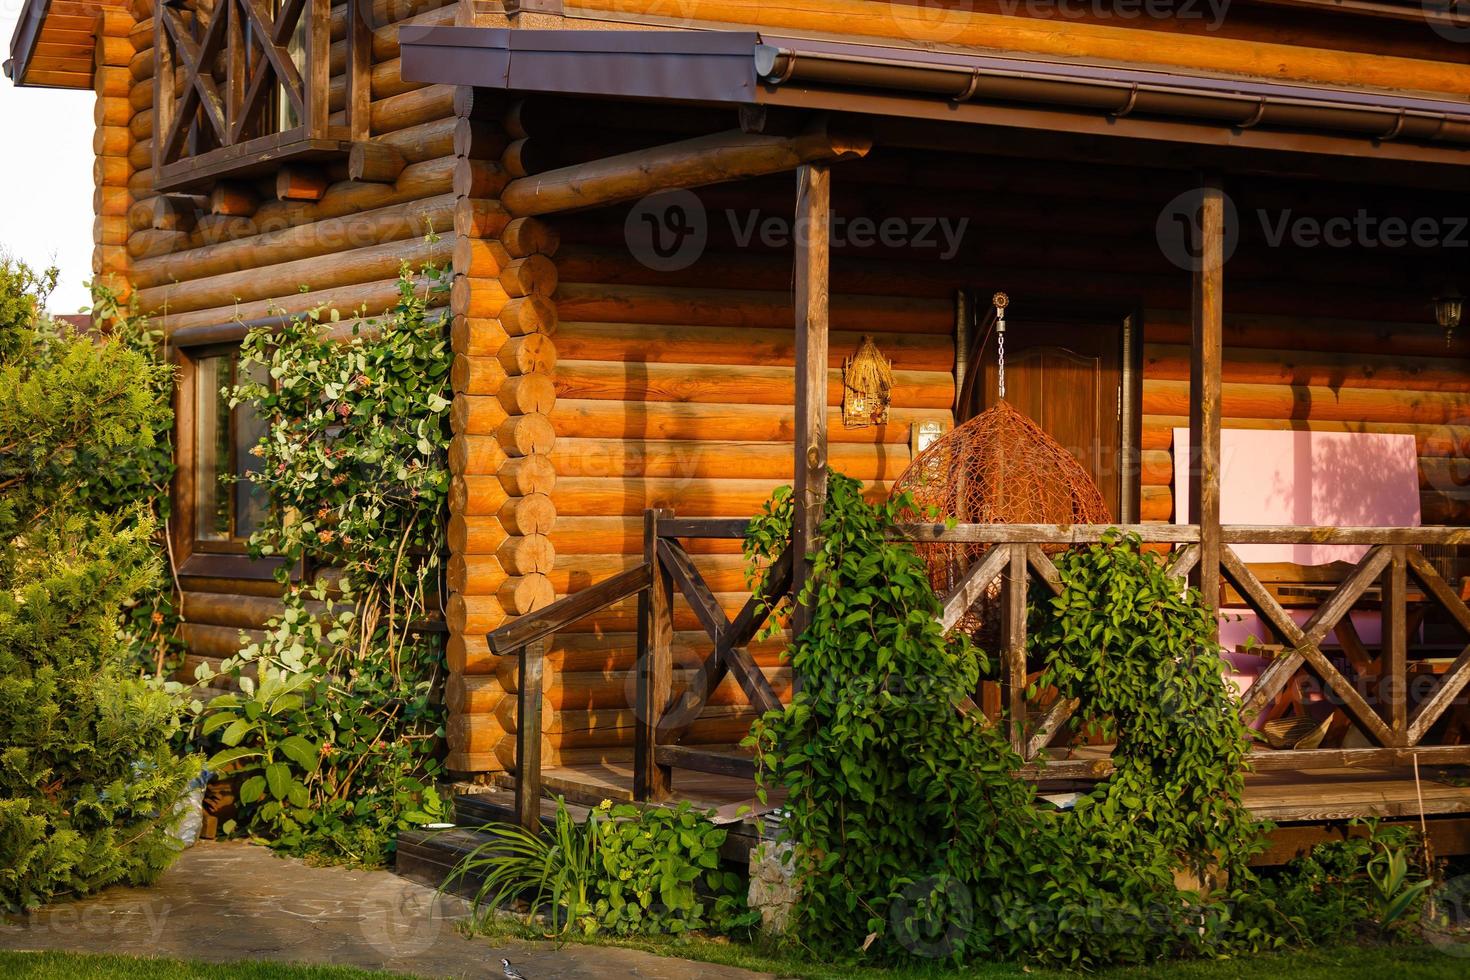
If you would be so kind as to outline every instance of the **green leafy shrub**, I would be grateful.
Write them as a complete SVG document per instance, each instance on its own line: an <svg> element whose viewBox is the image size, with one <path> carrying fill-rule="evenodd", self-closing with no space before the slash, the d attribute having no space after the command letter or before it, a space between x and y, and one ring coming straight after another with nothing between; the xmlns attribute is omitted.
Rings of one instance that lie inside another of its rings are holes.
<svg viewBox="0 0 1470 980"><path fill-rule="evenodd" d="M169 834L183 790L198 764L175 756L168 745L178 725L174 700L137 677L117 627L124 605L157 580L160 565L152 517L142 506L111 514L92 509L84 491L90 479L114 460L148 451L166 413L155 397L162 369L124 342L89 337L42 318L42 301L55 273L40 276L11 260L0 260L0 580L7 584L0 594L0 908L29 909L60 895L78 895L117 881L146 882L167 866L177 849Z"/></svg>
<svg viewBox="0 0 1470 980"><path fill-rule="evenodd" d="M89 473L79 493L80 503L95 511L141 513L151 518L158 529L160 553L166 550L162 537L171 515L171 482L176 468L173 457L173 400L175 381L163 334L107 286L95 282L91 285L93 325L110 340L137 353L157 368L149 374L146 390L156 406L150 440L140 440L124 452L113 452L106 465ZM165 555L153 580L125 603L122 619L123 638L138 672L162 681L173 676L185 656L176 580Z"/></svg>
<svg viewBox="0 0 1470 980"><path fill-rule="evenodd" d="M888 958L1025 959L1079 968L1272 946L1276 907L1252 895L1248 860L1259 834L1240 801L1244 737L1224 686L1219 650L1197 596L1169 578L1157 557L1140 553L1135 540L1118 538L1059 557L1062 597L1032 606L1033 652L1045 662L1045 682L1083 700L1082 719L1116 726L1118 774L1065 810L1044 806L1015 772L1021 764L1000 727L957 708L989 670L988 659L963 636L944 637L924 565L908 544L887 539L899 517L914 510L909 499L869 505L858 482L834 473L804 600L811 608L812 623L788 648L792 667L805 683L787 708L766 715L752 732L762 793L784 786L800 899L792 922L800 939L818 948ZM746 554L753 562L768 561L790 541L791 499L784 489L751 525ZM1177 871L1230 872L1233 892L1201 895L1177 885Z"/></svg>
<svg viewBox="0 0 1470 980"><path fill-rule="evenodd" d="M445 883L445 889L462 880L480 879L473 900L479 923L519 898L528 901L529 916L545 915L551 936L577 931L585 935L673 934L734 924L744 911L740 877L720 866L719 851L728 833L684 801L671 808L641 808L604 801L578 825L560 799L551 833L532 832L511 824L490 824L480 830L490 838L461 860Z"/></svg>
<svg viewBox="0 0 1470 980"><path fill-rule="evenodd" d="M283 557L284 616L270 623L264 641L247 645L221 668L240 684L243 694L201 705L201 730L218 748L210 763L242 779L236 828L286 851L328 860L380 865L390 855L397 832L439 818L445 806L433 786L443 729L441 637L420 627L438 609L448 487L447 435L449 357L442 321L429 316L420 280L403 271L399 303L386 314L340 335L337 311L318 310L294 319L281 330L252 330L243 341L240 376L251 378L230 391L231 403L254 402L268 429L254 451L263 463L250 477L268 491L269 511L250 543L252 555ZM440 273L429 268L422 278L437 289ZM292 580L291 569L305 569L304 579Z"/></svg>
<svg viewBox="0 0 1470 980"><path fill-rule="evenodd" d="M1366 834L1320 844L1276 872L1262 877L1260 892L1280 908L1291 910L1299 921L1303 940L1318 945L1357 941L1373 927L1389 937L1406 929L1409 913L1418 907L1432 882L1412 872L1407 856L1416 845L1418 835L1404 827L1384 827L1369 821Z"/></svg>

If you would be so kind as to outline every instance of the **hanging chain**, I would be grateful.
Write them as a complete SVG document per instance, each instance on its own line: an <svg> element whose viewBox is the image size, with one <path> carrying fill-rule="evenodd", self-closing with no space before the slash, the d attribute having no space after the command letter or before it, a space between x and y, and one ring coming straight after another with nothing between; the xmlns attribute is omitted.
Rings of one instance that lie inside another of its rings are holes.
<svg viewBox="0 0 1470 980"><path fill-rule="evenodd" d="M993 300L997 317L996 324L998 351L998 394L1000 399L1006 399L1005 352L1006 326L1006 312L1009 302L1008 295L999 292L994 295Z"/></svg>

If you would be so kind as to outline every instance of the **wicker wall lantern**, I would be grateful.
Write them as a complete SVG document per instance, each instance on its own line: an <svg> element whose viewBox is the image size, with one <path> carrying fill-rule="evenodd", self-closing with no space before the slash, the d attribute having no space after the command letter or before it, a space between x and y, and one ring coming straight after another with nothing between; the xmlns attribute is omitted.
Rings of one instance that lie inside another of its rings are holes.
<svg viewBox="0 0 1470 980"><path fill-rule="evenodd" d="M889 417L890 395L893 384L892 366L890 361L881 354L870 336L864 336L856 353L845 361L843 376L843 421L846 428L858 428L887 423Z"/></svg>

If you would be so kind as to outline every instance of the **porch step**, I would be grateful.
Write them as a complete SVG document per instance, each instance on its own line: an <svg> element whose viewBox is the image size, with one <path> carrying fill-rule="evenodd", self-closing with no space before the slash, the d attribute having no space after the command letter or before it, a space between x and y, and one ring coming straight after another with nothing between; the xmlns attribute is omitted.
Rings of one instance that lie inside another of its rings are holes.
<svg viewBox="0 0 1470 980"><path fill-rule="evenodd" d="M437 830L417 829L399 833L395 865L397 874L436 888L440 887L463 858L491 838L478 829L488 823L515 823L514 794L500 789L484 793L464 794L453 797L453 829ZM475 893L483 879L473 875L456 881L450 892L468 897ZM550 825L555 821L556 801L543 799L541 807L543 825ZM578 823L585 818L589 808L568 803L567 810Z"/></svg>

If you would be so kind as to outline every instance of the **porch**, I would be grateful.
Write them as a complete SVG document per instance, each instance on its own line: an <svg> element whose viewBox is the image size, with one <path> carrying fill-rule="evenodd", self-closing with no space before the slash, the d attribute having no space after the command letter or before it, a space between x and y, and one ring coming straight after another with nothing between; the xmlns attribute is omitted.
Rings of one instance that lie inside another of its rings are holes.
<svg viewBox="0 0 1470 980"><path fill-rule="evenodd" d="M1463 850L1470 790L1460 788L1470 626L1456 550L1470 542L1457 466L1466 438L1465 344L1435 326L1430 301L1457 273L1453 256L1430 247L1385 254L1272 247L1231 213L1372 200L1387 216L1457 213L1464 192L1425 193L1457 185L1466 151L1428 136L1382 141L1365 136L1378 114L1409 116L1429 108L1354 92L1337 114L1311 115L1302 92L1200 84L1186 113L1135 78L1028 78L1069 92L1039 109L1026 85L992 94L982 108L940 84L972 76L980 87L1019 68L956 55L894 64L892 52L848 52L876 73L740 82L747 38L668 42L604 37L577 49L601 87L540 66L550 49L486 44L454 63L445 50L475 47L428 36L419 52L405 34L405 69L461 84L469 120L513 114L523 142L499 201L512 216L539 215L562 235L557 426L557 527L556 602L493 629L471 615L453 627L468 636L450 704L495 714L514 749L510 767L518 820L538 820L547 793L591 803L611 797L735 804L753 799L753 763L734 747L755 713L775 707L796 679L755 644L763 603L739 591L738 542L769 478L796 485L798 556L817 530L827 466L857 465L880 496L910 457L908 426L927 414L963 419L968 357L994 358L956 310L945 371L919 342L957 291L972 299L1003 288L1038 337L1059 336L1062 322L1120 327L1116 445L1095 453L1118 527L1163 553L1213 608L1248 611L1268 649L1240 699L1245 717L1308 722L1314 748L1257 748L1247 798L1255 813L1302 831L1359 816L1432 820L1444 853ZM1030 778L1059 795L1107 776L1107 745L1069 744L1070 704L1030 697L1024 608L1030 586L1059 587L1046 547L1096 542L1106 526L962 525L906 528L908 539L969 546L975 563L945 602L948 627L998 582L1005 614L1000 677L976 692L971 709L1008 728ZM1227 523L1222 431L1249 428L1395 436L1412 441L1415 523ZM672 189L698 189L705 206L776 204L811 233L779 245L746 247L712 226L706 251L690 268L630 262L625 201ZM871 456L835 424L832 370L857 332L875 332L910 375ZM863 257L831 241L832 216L857 213L974 217L984 228L949 267L888 248ZM1344 566L1265 569L1242 549L1266 546L1355 548ZM696 93L658 92L640 60L698 63L710 85ZM1179 188L1192 193L1184 266L1166 255L1157 224ZM806 564L787 557L773 587L799 591ZM831 66L841 53L792 45L795 64ZM479 390L467 389L464 433L492 432L474 417ZM715 341L773 352L767 362L740 360ZM686 473L668 465L689 445L708 449ZM616 450L608 471L593 473L581 452ZM795 331L778 345L775 321L794 316ZM599 641L610 652L597 670L587 653ZM464 739L466 760L492 740ZM1110 405L1112 376L1094 392ZM474 557L461 578L473 595ZM733 108L740 128L719 128Z"/></svg>

